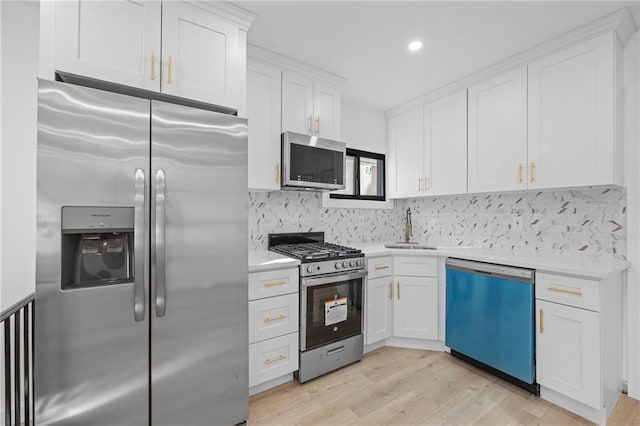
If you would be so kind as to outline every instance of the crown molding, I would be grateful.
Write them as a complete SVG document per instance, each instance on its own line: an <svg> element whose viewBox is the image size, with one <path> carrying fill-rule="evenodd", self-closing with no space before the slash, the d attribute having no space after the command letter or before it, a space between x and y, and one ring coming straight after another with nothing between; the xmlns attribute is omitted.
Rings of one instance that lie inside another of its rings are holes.
<svg viewBox="0 0 640 426"><path fill-rule="evenodd" d="M615 32L623 47L638 29L628 8L623 8L596 20L576 28L559 36L539 44L510 57L420 96L390 109L385 112L388 119L439 99L443 97L500 74L528 64L533 61L579 42L610 32Z"/></svg>
<svg viewBox="0 0 640 426"><path fill-rule="evenodd" d="M196 1L190 0L181 0L182 3L202 10L208 12L213 13L239 26L241 30L248 31L258 15L235 4L225 1L212 1L200 0Z"/></svg>
<svg viewBox="0 0 640 426"><path fill-rule="evenodd" d="M247 44L247 53L248 59L267 64L273 66L301 73L312 77L313 78L325 81L341 87L346 83L347 79L343 77L283 55L263 48L252 44Z"/></svg>

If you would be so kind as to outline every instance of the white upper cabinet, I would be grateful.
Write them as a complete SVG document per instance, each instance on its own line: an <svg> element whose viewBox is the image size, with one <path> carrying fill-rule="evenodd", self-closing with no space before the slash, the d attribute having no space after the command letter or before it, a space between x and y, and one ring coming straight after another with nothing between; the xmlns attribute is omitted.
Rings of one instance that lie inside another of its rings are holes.
<svg viewBox="0 0 640 426"><path fill-rule="evenodd" d="M137 2L125 0L103 1L74 0L55 2L55 7L43 7L41 15L41 30L45 35L41 55L41 77L53 80L55 71L59 71L141 89L154 91L234 109L244 106L246 32L253 16L232 5L224 3L205 3L169 1L149 1ZM49 37L54 40L47 46Z"/></svg>
<svg viewBox="0 0 640 426"><path fill-rule="evenodd" d="M250 189L267 190L280 190L281 124L281 69L248 59L247 76L247 115L249 122L248 150L249 154L248 163L248 180Z"/></svg>
<svg viewBox="0 0 640 426"><path fill-rule="evenodd" d="M393 165L390 169L389 180L389 193L392 198L410 197L423 195L423 156L424 122L423 108L421 107L393 117L391 124L389 145L388 150Z"/></svg>
<svg viewBox="0 0 640 426"><path fill-rule="evenodd" d="M210 14L183 3L169 1L162 4L162 93L173 95L237 109L239 102L239 86L237 82L239 67L239 43L240 31L237 26Z"/></svg>
<svg viewBox="0 0 640 426"><path fill-rule="evenodd" d="M156 91L160 91L161 29L162 2L102 1L77 0L56 2L55 19L55 69L61 71L140 88Z"/></svg>
<svg viewBox="0 0 640 426"><path fill-rule="evenodd" d="M622 151L617 133L616 96L616 61L617 38L615 33L606 33L529 64L529 83L528 87L529 107L528 140L529 188L545 188L608 184L622 184Z"/></svg>
<svg viewBox="0 0 640 426"><path fill-rule="evenodd" d="M282 130L295 132L303 134L316 135L330 139L340 139L341 111L341 91L339 87L310 77L284 69L282 79Z"/></svg>
<svg viewBox="0 0 640 426"><path fill-rule="evenodd" d="M468 123L469 127L468 156L468 192L502 191L526 188L527 140L527 69L523 67L473 86L468 89Z"/></svg>
<svg viewBox="0 0 640 426"><path fill-rule="evenodd" d="M424 106L424 178L422 188L425 195L459 194L467 192L467 94L465 90Z"/></svg>

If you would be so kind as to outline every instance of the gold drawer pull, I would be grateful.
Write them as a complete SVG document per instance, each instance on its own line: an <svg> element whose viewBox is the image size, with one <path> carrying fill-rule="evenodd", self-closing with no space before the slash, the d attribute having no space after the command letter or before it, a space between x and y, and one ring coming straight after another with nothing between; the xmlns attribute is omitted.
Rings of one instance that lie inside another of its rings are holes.
<svg viewBox="0 0 640 426"><path fill-rule="evenodd" d="M171 84L172 82L172 59L171 55L169 55L168 60L168 69L167 84Z"/></svg>
<svg viewBox="0 0 640 426"><path fill-rule="evenodd" d="M280 181L280 166L278 162L275 167L275 179L276 183L279 183Z"/></svg>
<svg viewBox="0 0 640 426"><path fill-rule="evenodd" d="M523 166L524 165L520 164L518 166L518 183L521 184L522 184L523 180Z"/></svg>
<svg viewBox="0 0 640 426"><path fill-rule="evenodd" d="M374 268L377 270L387 269L390 267L387 265L379 265Z"/></svg>
<svg viewBox="0 0 640 426"><path fill-rule="evenodd" d="M277 280L279 281L274 281L265 283L264 286L265 287L272 287L286 285L288 281L284 280Z"/></svg>
<svg viewBox="0 0 640 426"><path fill-rule="evenodd" d="M541 308L540 313L540 334L543 334L544 330L544 312Z"/></svg>
<svg viewBox="0 0 640 426"><path fill-rule="evenodd" d="M577 296L582 296L582 292L578 290L571 290L554 287L549 287L548 290L551 291L557 292L574 295Z"/></svg>
<svg viewBox="0 0 640 426"><path fill-rule="evenodd" d="M389 299L392 300L393 300L393 284L391 281L389 284Z"/></svg>
<svg viewBox="0 0 640 426"><path fill-rule="evenodd" d="M276 357L271 359L268 358L264 360L264 364L269 364L286 359L288 357L285 355L280 355Z"/></svg>
<svg viewBox="0 0 640 426"><path fill-rule="evenodd" d="M266 323L283 319L287 318L287 316L283 314L281 314L279 315L265 318L263 321Z"/></svg>
<svg viewBox="0 0 640 426"><path fill-rule="evenodd" d="M155 52L152 48L151 57L151 77L150 75L151 80L155 80Z"/></svg>
<svg viewBox="0 0 640 426"><path fill-rule="evenodd" d="M400 284L401 283L397 282L397 298L399 301L400 297Z"/></svg>
<svg viewBox="0 0 640 426"><path fill-rule="evenodd" d="M535 166L533 162L531 162L530 165L530 182L534 182L535 178L535 173L534 175L535 167Z"/></svg>

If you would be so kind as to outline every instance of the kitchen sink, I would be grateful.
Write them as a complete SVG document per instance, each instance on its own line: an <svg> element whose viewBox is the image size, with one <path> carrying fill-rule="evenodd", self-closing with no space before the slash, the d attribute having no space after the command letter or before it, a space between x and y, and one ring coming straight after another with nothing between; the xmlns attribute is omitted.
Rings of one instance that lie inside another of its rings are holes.
<svg viewBox="0 0 640 426"><path fill-rule="evenodd" d="M418 243L416 242L395 242L393 243L389 243L384 245L385 248L404 249L411 249L432 250L437 250L437 247Z"/></svg>

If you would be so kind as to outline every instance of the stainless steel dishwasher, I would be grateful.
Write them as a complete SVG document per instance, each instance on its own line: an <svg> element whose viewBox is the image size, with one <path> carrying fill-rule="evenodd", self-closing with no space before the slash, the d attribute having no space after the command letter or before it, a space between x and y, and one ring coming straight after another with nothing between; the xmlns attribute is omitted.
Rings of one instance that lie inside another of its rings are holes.
<svg viewBox="0 0 640 426"><path fill-rule="evenodd" d="M540 394L535 375L534 294L535 270L450 258L446 262L446 332L445 343L451 350L451 354L486 370L535 394Z"/></svg>

